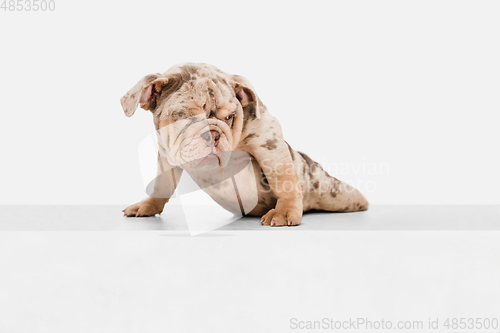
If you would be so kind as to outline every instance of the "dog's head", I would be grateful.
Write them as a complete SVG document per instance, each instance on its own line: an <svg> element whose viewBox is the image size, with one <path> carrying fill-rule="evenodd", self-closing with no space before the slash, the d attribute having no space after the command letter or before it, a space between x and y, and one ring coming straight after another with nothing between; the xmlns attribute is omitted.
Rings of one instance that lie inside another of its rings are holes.
<svg viewBox="0 0 500 333"><path fill-rule="evenodd" d="M222 164L221 155L235 149L240 140L243 124L244 113L242 108L252 108L252 113L255 117L260 118L258 98L249 82L243 77L235 75L229 75L210 65L204 64L186 64L173 67L163 74L155 74L147 75L121 98L121 103L125 113L129 117L133 115L138 106L153 113L154 120L158 135L158 142L160 151L173 166L190 167L210 167Z"/></svg>

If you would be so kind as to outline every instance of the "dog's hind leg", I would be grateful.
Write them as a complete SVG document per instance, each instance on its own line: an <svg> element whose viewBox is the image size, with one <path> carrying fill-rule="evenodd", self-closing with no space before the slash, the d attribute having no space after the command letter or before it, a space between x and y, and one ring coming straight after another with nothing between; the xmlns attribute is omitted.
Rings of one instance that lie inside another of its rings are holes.
<svg viewBox="0 0 500 333"><path fill-rule="evenodd" d="M294 152L294 163L297 170L302 188L304 211L314 209L319 210L343 212L363 211L368 209L368 202L361 192L348 184L341 181L331 176L316 162L315 162L305 154L300 152Z"/></svg>

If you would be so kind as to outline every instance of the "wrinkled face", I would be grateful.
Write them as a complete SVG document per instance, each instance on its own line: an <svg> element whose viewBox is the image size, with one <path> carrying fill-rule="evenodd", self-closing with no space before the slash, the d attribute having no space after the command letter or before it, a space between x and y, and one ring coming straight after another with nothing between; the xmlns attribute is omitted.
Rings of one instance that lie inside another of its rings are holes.
<svg viewBox="0 0 500 333"><path fill-rule="evenodd" d="M250 83L244 78L238 75L229 75L210 65L201 63L189 63L173 67L163 74L158 73L145 76L120 99L125 114L129 117L133 115L138 106L152 112L158 136L159 151L168 161L173 166L178 166L182 168L190 168L217 167L225 165L224 161L229 159L231 151L235 149L239 142L244 124L243 119L244 112L249 115L248 119L260 118L260 103Z"/></svg>
<svg viewBox="0 0 500 333"><path fill-rule="evenodd" d="M154 114L158 130L158 142L161 154L165 156L171 165L186 168L211 168L221 166L235 147L241 133L241 125L243 112L242 107L233 88L224 80L202 77L185 82L179 89L164 99L159 101Z"/></svg>

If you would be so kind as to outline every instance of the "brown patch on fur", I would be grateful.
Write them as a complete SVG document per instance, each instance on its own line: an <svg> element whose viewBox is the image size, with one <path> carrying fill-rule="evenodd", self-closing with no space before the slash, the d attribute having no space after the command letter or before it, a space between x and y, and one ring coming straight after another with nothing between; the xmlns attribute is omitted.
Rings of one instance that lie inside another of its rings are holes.
<svg viewBox="0 0 500 333"><path fill-rule="evenodd" d="M243 108L244 117L243 128L245 128L245 127L248 122L256 119L256 109L254 104L252 103Z"/></svg>
<svg viewBox="0 0 500 333"><path fill-rule="evenodd" d="M314 189L318 189L319 187L319 181L315 181L312 185Z"/></svg>
<svg viewBox="0 0 500 333"><path fill-rule="evenodd" d="M330 194L334 199L340 191L340 186L341 182L337 179L335 177L331 177L333 178L332 183L331 192L330 190Z"/></svg>
<svg viewBox="0 0 500 333"><path fill-rule="evenodd" d="M321 166L316 162L312 160L309 156L299 151L298 153L301 155L305 162L309 168L309 174L311 178L314 178L314 174L318 172L323 170Z"/></svg>
<svg viewBox="0 0 500 333"><path fill-rule="evenodd" d="M208 87L207 90L207 91L209 95L210 99L214 99L215 97L215 95L214 91L212 87Z"/></svg>
<svg viewBox="0 0 500 333"><path fill-rule="evenodd" d="M299 151L298 153L300 154L305 161L308 166L310 167L314 164L317 162L315 162L307 155Z"/></svg>
<svg viewBox="0 0 500 333"><path fill-rule="evenodd" d="M251 133L247 135L242 141L245 145L246 144L253 138L254 138L258 137L258 135L254 133Z"/></svg>
<svg viewBox="0 0 500 333"><path fill-rule="evenodd" d="M273 150L277 148L277 139L272 139L274 140L267 140L265 144L263 145L260 146L269 150Z"/></svg>

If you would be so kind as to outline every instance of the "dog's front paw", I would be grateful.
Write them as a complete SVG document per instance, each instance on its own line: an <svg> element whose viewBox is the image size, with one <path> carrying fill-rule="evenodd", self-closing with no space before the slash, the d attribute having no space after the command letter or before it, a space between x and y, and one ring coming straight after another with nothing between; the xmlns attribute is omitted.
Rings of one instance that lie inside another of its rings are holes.
<svg viewBox="0 0 500 333"><path fill-rule="evenodd" d="M161 214L164 208L165 203L169 200L165 199L149 197L149 198L128 207L123 210L124 216L131 217L142 217L153 216L157 214Z"/></svg>
<svg viewBox="0 0 500 333"><path fill-rule="evenodd" d="M299 224L302 216L302 208L291 208L285 209L276 207L275 209L272 209L261 218L261 225L280 226L294 226Z"/></svg>

